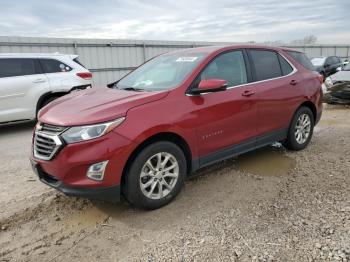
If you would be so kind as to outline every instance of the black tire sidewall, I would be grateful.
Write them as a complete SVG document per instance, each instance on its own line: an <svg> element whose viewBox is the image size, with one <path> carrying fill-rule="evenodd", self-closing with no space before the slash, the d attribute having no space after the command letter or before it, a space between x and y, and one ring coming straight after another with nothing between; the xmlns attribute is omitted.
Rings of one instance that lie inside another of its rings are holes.
<svg viewBox="0 0 350 262"><path fill-rule="evenodd" d="M286 142L286 147L289 149L297 151L303 149L308 145L312 138L314 127L315 120L312 111L307 107L302 106L298 109L294 115L294 116L290 125ZM308 114L310 118L311 124L311 128L310 133L308 138L303 144L299 144L296 140L295 133L295 128L298 118L303 114Z"/></svg>
<svg viewBox="0 0 350 262"><path fill-rule="evenodd" d="M123 186L123 193L125 197L130 203L139 208L146 209L154 209L159 208L167 204L173 200L180 191L183 185L185 177L187 173L187 165L185 156L181 149L175 144L171 142L164 141L160 141L150 145L143 149L135 158L130 165L126 173L125 182ZM175 157L178 162L179 166L179 176L176 184L172 191L165 197L161 199L157 200L152 199L148 198L142 193L139 182L142 167L149 158L155 154L161 152L167 152L171 154Z"/></svg>

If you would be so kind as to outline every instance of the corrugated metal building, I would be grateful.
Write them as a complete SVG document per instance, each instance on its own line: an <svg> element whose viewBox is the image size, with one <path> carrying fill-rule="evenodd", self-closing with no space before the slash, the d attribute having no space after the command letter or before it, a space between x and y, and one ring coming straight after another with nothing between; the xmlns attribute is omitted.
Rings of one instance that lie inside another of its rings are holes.
<svg viewBox="0 0 350 262"><path fill-rule="evenodd" d="M103 85L114 81L120 78L132 69L149 59L159 54L178 49L210 45L226 45L231 43L215 42L195 42L173 41L155 41L133 40L94 39L45 38L12 37L0 36L0 53L53 53L57 52L62 53L79 55L79 60L88 68L93 72L93 79L95 84ZM287 46L306 52L309 57L334 55L338 55L344 59L350 56L349 51L350 45L311 45L307 46Z"/></svg>

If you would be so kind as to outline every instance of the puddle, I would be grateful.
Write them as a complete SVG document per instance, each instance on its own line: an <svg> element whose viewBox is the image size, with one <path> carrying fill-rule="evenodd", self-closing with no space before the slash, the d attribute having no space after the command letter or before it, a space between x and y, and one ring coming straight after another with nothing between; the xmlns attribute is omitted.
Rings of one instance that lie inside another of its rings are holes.
<svg viewBox="0 0 350 262"><path fill-rule="evenodd" d="M73 214L73 215L62 221L64 225L68 227L81 228L86 228L94 226L98 223L102 222L107 219L110 216L101 210L95 207L94 207Z"/></svg>
<svg viewBox="0 0 350 262"><path fill-rule="evenodd" d="M280 176L284 175L291 169L295 166L295 160L285 155L285 153L279 150L278 150L270 147L258 150L242 155L237 158L236 164L239 170L256 175L263 176Z"/></svg>
<svg viewBox="0 0 350 262"><path fill-rule="evenodd" d="M124 214L128 212L132 212L133 210L130 205L127 204L122 201L116 204L115 204L104 202L94 203L95 206L102 212L113 218L121 218Z"/></svg>

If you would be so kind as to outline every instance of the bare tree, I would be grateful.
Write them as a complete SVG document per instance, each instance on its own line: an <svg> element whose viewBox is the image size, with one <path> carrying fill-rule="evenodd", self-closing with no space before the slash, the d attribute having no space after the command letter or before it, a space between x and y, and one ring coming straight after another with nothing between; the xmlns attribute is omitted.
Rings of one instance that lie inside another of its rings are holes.
<svg viewBox="0 0 350 262"><path fill-rule="evenodd" d="M317 41L317 37L314 35L308 35L306 36L302 39L297 39L290 42L290 44L299 45L311 44L315 44Z"/></svg>
<svg viewBox="0 0 350 262"><path fill-rule="evenodd" d="M276 40L274 41L265 41L264 44L270 46L282 46L286 44L281 40Z"/></svg>

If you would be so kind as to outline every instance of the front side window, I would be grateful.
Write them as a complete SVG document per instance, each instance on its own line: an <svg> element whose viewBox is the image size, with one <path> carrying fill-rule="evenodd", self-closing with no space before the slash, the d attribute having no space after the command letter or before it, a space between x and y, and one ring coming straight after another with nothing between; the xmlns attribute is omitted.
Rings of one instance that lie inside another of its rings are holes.
<svg viewBox="0 0 350 262"><path fill-rule="evenodd" d="M36 63L34 59L18 58L3 58L5 59L0 59L0 78L7 77L22 76L27 75L31 75L39 73L37 67Z"/></svg>
<svg viewBox="0 0 350 262"><path fill-rule="evenodd" d="M207 65L207 66L202 72L199 80L210 79L220 79L228 81L228 87L230 87L242 84L247 83L247 76L245 63L243 53L242 51L233 51L226 53L222 54L217 57Z"/></svg>
<svg viewBox="0 0 350 262"><path fill-rule="evenodd" d="M179 54L167 54L159 56L149 61L136 69L117 83L115 88L122 89L136 89L148 91L167 90L174 88L183 82L186 78L202 60L207 55L204 53L181 53Z"/></svg>
<svg viewBox="0 0 350 262"><path fill-rule="evenodd" d="M53 73L64 72L68 72L72 70L72 68L60 61L53 59L40 59L40 60L44 73Z"/></svg>
<svg viewBox="0 0 350 262"><path fill-rule="evenodd" d="M263 50L250 50L250 53L253 64L255 71L256 81L260 81L268 79L270 79L282 76L282 73L280 65L278 56L276 52Z"/></svg>

